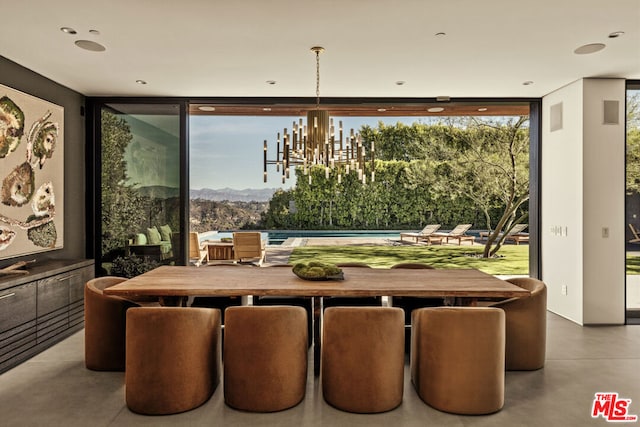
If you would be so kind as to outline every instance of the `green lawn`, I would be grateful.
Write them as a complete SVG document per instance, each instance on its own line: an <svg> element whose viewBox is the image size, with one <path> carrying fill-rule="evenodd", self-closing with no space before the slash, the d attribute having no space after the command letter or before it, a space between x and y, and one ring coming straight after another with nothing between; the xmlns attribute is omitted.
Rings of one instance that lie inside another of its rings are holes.
<svg viewBox="0 0 640 427"><path fill-rule="evenodd" d="M484 259L471 256L473 254L481 254L484 247L456 246L424 246L307 246L295 248L290 258L290 263L303 262L314 260L332 263L355 262L362 262L376 268L388 268L397 263L410 262L418 262L428 264L436 268L476 268L489 274L520 275L528 275L529 249L527 245L511 245L505 246L498 251L499 258L489 259Z"/></svg>
<svg viewBox="0 0 640 427"><path fill-rule="evenodd" d="M626 266L627 274L630 275L636 275L640 274L640 256L637 256L627 255L626 259L627 261Z"/></svg>

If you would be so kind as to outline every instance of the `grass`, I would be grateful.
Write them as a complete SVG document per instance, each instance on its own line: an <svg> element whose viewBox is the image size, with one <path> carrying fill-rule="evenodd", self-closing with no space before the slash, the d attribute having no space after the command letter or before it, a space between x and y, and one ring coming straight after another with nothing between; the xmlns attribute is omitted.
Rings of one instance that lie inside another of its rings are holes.
<svg viewBox="0 0 640 427"><path fill-rule="evenodd" d="M627 254L626 261L626 274L631 275L640 275L640 256L628 255Z"/></svg>
<svg viewBox="0 0 640 427"><path fill-rule="evenodd" d="M470 256L472 254L482 254L483 247L457 246L422 246L307 246L295 248L289 259L289 263L306 262L313 260L331 263L356 262L362 262L376 268L388 268L397 263L410 262L418 262L428 264L436 268L475 268L489 274L518 275L528 275L529 255L529 249L527 245L511 245L505 246L498 251L499 258L486 259ZM638 267L640 271L640 261Z"/></svg>

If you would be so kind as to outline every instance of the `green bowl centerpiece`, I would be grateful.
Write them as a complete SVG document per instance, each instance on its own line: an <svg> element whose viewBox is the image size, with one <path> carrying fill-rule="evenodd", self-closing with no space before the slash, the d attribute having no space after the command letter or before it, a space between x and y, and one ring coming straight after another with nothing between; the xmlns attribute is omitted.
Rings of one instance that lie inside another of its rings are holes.
<svg viewBox="0 0 640 427"><path fill-rule="evenodd" d="M296 263L291 271L299 277L305 280L312 280L316 281L325 280L344 280L344 275L342 270L334 264L323 263L314 261L306 263Z"/></svg>

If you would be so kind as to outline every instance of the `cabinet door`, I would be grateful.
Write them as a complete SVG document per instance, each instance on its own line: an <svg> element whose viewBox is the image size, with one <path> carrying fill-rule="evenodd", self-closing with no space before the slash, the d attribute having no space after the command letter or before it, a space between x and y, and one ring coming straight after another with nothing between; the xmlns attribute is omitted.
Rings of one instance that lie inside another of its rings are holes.
<svg viewBox="0 0 640 427"><path fill-rule="evenodd" d="M68 272L63 276L68 276L69 292L69 302L73 303L77 301L83 300L84 296L84 287L87 281L93 278L94 272L94 266L89 266Z"/></svg>
<svg viewBox="0 0 640 427"><path fill-rule="evenodd" d="M0 291L0 332L2 332L20 325L32 320L36 318L36 282L30 283Z"/></svg>
<svg viewBox="0 0 640 427"><path fill-rule="evenodd" d="M59 309L68 306L69 300L68 280L72 273L65 273L60 275L47 278L38 281L37 298L37 315L40 317Z"/></svg>

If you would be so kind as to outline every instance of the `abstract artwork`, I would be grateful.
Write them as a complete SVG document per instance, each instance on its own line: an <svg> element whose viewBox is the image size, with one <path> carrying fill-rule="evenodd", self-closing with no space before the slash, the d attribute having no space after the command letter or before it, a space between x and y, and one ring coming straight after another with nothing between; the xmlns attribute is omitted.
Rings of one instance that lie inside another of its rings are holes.
<svg viewBox="0 0 640 427"><path fill-rule="evenodd" d="M64 136L64 111L62 107L5 86L0 86L0 259L63 248L64 166L63 144Z"/></svg>

